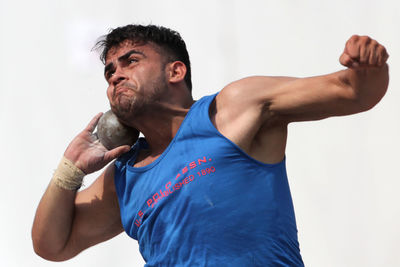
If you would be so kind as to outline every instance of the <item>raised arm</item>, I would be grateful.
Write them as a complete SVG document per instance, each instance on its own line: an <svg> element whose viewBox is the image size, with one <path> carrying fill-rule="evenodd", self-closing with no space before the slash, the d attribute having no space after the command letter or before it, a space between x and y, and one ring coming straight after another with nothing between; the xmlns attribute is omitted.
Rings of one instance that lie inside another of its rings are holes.
<svg viewBox="0 0 400 267"><path fill-rule="evenodd" d="M366 36L358 36L354 35L347 41L344 51L339 60L347 69L327 75L307 78L277 77L269 77L261 76L245 78L232 83L225 87L217 97L211 112L212 121L219 131L253 157L265 163L273 163L278 162L284 158L288 123L298 121L316 120L334 116L348 115L368 110L378 103L387 90L389 79L387 61L388 55L385 48L374 40Z"/></svg>
<svg viewBox="0 0 400 267"><path fill-rule="evenodd" d="M111 164L90 187L85 190L78 192L72 188L63 188L63 184L53 178L42 198L37 209L32 229L32 239L35 252L43 258L54 261L63 261L71 258L90 246L109 239L123 231L121 224L117 198L114 185L114 166ZM93 137L92 133L101 115L99 113L89 124L70 144L63 156L77 168L87 174L94 172L102 168L112 160L128 150L129 146L120 147L110 151L106 149ZM68 183L67 187L76 183Z"/></svg>
<svg viewBox="0 0 400 267"><path fill-rule="evenodd" d="M264 113L264 118L277 117L286 122L322 119L332 116L348 115L368 110L378 103L387 90L389 79L387 61L388 55L385 48L376 41L366 36L358 36L354 35L347 41L344 51L338 61L348 69L326 75L307 78L263 77L250 77L239 81L230 85L240 90L245 90L249 100L253 104L262 106Z"/></svg>

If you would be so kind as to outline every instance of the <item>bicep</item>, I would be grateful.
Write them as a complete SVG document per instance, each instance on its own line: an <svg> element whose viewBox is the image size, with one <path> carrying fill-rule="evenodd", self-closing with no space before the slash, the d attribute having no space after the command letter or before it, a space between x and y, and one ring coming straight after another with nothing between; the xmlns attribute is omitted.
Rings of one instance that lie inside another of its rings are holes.
<svg viewBox="0 0 400 267"><path fill-rule="evenodd" d="M350 91L338 78L339 73L328 75L308 78L276 77L257 76L245 78L232 83L225 87L216 98L213 117L213 123L221 133L240 147L251 156L265 163L273 163L281 160L285 152L287 131L287 124L294 121L301 121L322 119L331 116L344 115L354 113L351 97L346 95L346 90Z"/></svg>
<svg viewBox="0 0 400 267"><path fill-rule="evenodd" d="M323 119L327 117L351 114L357 112L357 107L354 106L352 91L349 86L342 82L340 78L343 72L338 72L321 76L305 78L256 76L243 79L233 83L228 86L237 91L236 95L238 99L242 99L242 109L254 108L258 113L263 123L269 121L281 121L287 123L294 121L299 121Z"/></svg>
<svg viewBox="0 0 400 267"><path fill-rule="evenodd" d="M297 79L279 84L264 95L264 100L268 105L268 111L281 117L289 122L298 121L318 120L333 116L338 116L347 115L359 112L359 108L355 102L354 93L349 86L340 80L341 72L320 76Z"/></svg>
<svg viewBox="0 0 400 267"><path fill-rule="evenodd" d="M123 229L120 218L119 206L114 184L114 167L111 163L95 182L88 188L77 193L75 204L75 211L73 224L69 240L64 250L65 257L72 257L89 247L109 239L121 233Z"/></svg>

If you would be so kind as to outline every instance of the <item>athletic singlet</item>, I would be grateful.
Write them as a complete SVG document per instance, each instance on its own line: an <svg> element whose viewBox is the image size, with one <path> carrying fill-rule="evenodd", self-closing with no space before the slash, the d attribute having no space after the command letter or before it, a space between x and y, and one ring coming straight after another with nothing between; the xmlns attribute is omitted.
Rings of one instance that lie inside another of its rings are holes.
<svg viewBox="0 0 400 267"><path fill-rule="evenodd" d="M140 138L130 151L118 158L115 164L115 184L119 202L122 224L128 235L138 241L141 254L146 262L146 266L220 266L240 267L251 266L304 266L300 255L294 211L286 174L285 161L275 164L264 164L250 157L236 145L219 133L209 118L209 107L216 95L203 97L193 104L172 141L162 154L152 163L143 167L133 167L138 151L148 146L144 138Z"/></svg>

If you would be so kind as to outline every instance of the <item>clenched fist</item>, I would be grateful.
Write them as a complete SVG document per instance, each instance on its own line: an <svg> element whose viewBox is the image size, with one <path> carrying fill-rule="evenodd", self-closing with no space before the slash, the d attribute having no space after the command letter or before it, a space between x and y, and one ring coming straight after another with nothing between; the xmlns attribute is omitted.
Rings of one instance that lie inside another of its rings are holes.
<svg viewBox="0 0 400 267"><path fill-rule="evenodd" d="M341 56L339 60L341 64L349 68L370 67L380 67L384 66L389 56L384 46L380 44L375 40L367 36L363 36L353 35L346 43L344 51Z"/></svg>

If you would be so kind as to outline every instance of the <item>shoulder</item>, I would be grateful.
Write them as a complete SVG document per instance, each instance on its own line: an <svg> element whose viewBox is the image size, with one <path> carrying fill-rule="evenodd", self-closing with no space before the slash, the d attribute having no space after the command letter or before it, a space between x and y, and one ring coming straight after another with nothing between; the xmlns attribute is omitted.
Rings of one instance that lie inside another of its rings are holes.
<svg viewBox="0 0 400 267"><path fill-rule="evenodd" d="M264 111L268 105L262 98L263 93L270 90L273 90L273 86L276 81L275 77L259 76L250 76L233 82L224 87L216 97L210 108L210 117L215 127L224 135L229 139L243 148L250 145L249 141L252 140L260 128L263 122L263 115ZM248 144L242 146L243 140L244 138Z"/></svg>
<svg viewBox="0 0 400 267"><path fill-rule="evenodd" d="M296 79L292 77L276 76L250 76L235 81L225 86L217 96L217 101L228 101L237 104L237 101L241 103L252 104L260 103L265 105L265 101L270 97L279 92L279 88L284 85Z"/></svg>
<svg viewBox="0 0 400 267"><path fill-rule="evenodd" d="M268 108L270 98L269 96L274 94L281 83L282 83L288 79L285 77L255 76L249 76L230 83L223 88L217 96L215 100L215 106L218 111L221 112L225 111L233 116L241 114L247 111L261 112L267 108Z"/></svg>
<svg viewBox="0 0 400 267"><path fill-rule="evenodd" d="M214 125L220 133L237 145L250 156L264 163L275 163L281 161L284 154L284 150L287 124L269 110L269 105L273 99L268 95L272 95L283 82L291 80L290 78L280 77L252 76L254 77L247 77L229 84L220 91L210 109L210 117Z"/></svg>

